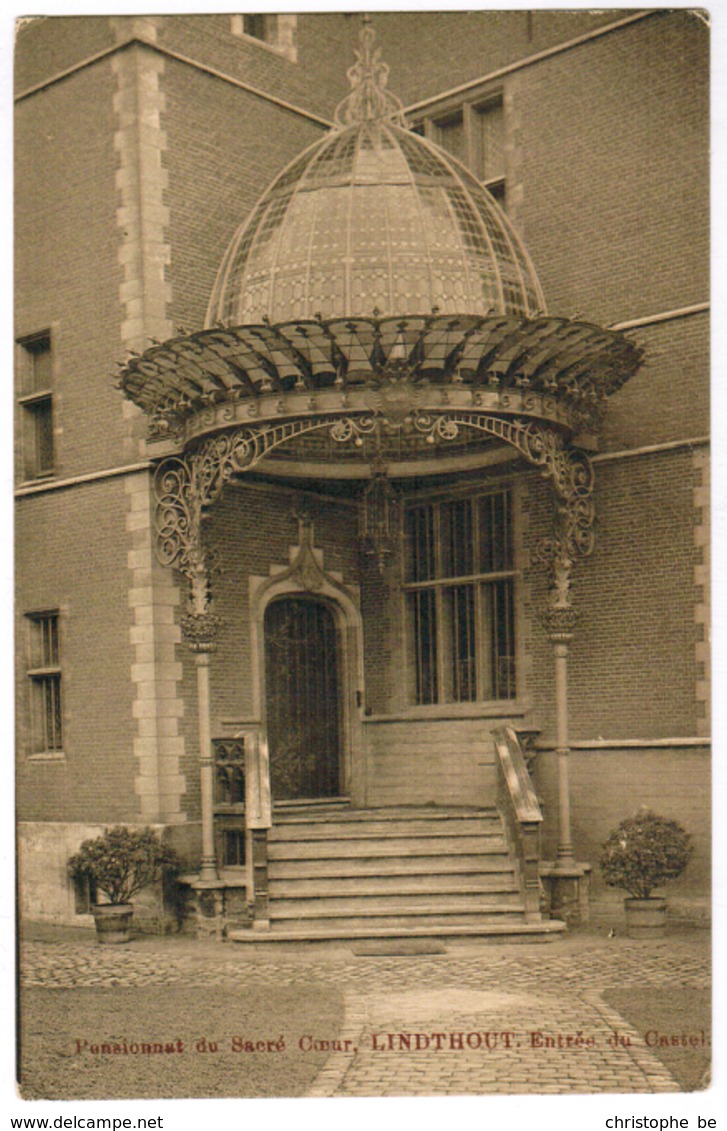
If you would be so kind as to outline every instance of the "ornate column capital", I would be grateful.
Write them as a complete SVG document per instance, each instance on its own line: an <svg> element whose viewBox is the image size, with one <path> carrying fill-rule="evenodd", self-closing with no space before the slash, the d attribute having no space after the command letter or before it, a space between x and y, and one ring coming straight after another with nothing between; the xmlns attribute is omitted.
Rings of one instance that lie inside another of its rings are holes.
<svg viewBox="0 0 727 1131"><path fill-rule="evenodd" d="M552 606L542 613L541 619L551 642L555 644L567 644L572 640L580 615L578 611L570 607L558 607Z"/></svg>
<svg viewBox="0 0 727 1131"><path fill-rule="evenodd" d="M180 623L182 634L191 651L197 654L214 652L217 648L217 638L223 623L221 618L215 614L210 612L197 613L192 611L181 618Z"/></svg>

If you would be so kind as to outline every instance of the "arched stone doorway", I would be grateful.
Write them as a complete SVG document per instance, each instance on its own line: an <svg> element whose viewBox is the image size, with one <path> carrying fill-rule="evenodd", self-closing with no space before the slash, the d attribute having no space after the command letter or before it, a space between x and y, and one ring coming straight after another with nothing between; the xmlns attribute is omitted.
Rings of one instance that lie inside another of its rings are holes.
<svg viewBox="0 0 727 1131"><path fill-rule="evenodd" d="M327 603L312 595L298 594L278 598L267 606L264 617L265 705L270 764L271 793L274 801L334 797L341 793L341 661L339 635L334 614Z"/></svg>

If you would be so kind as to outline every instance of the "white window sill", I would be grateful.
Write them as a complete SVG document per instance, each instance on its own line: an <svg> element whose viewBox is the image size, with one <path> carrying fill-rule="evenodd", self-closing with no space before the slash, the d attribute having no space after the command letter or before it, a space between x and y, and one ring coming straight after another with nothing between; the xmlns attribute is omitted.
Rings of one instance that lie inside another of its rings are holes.
<svg viewBox="0 0 727 1131"><path fill-rule="evenodd" d="M389 714L383 714L363 716L363 723L377 723L471 718L488 719L492 718L523 717L531 707L521 700L502 701L438 704L409 708Z"/></svg>

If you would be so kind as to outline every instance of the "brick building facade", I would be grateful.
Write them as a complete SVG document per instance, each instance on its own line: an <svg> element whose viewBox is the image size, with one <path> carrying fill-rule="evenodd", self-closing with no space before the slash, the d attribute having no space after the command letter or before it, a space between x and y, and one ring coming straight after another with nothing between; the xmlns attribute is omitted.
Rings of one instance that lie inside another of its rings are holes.
<svg viewBox="0 0 727 1131"><path fill-rule="evenodd" d="M65 860L85 836L110 823L151 824L165 831L196 875L204 821L204 774L200 775L199 663L181 639L188 583L159 561L154 469L184 450L150 428L132 393L135 357L202 330L218 270L233 234L284 167L328 135L358 40L360 20L351 14L40 18L19 28L16 62L17 637L19 870L23 913L60 922L86 923L88 910L65 878ZM579 619L568 648L568 719L572 849L577 862L594 862L607 831L641 803L682 821L695 838L696 858L674 891L674 904L697 914L709 891L708 570L708 33L697 13L652 10L647 12L379 13L374 30L415 138L461 160L500 202L535 266L550 315L603 327L645 353L585 446L595 474L596 549L573 570L572 597ZM532 776L542 807L543 858L555 859L559 846L558 730L553 644L542 624L550 580L537 558L552 529L551 485L537 466L490 436L479 448L424 447L413 472L385 451L399 526L394 553L384 569L360 547L366 485L375 480L378 454L362 440L366 466L303 439L235 476L209 507L203 530L219 569L211 572L214 613L224 622L209 663L210 727L216 750L245 761L248 817L252 753L293 720L273 722L273 608L315 619L315 647L329 633L336 696L335 783L321 786L331 837L349 812L434 808L445 814L496 804L498 727L537 731ZM217 929L234 928L253 896L260 849L239 794L220 796L218 780L213 825L218 883L210 881ZM465 554L470 521L481 534L477 558L457 568L443 558ZM427 565L423 522L441 539L436 578ZM381 303L373 296L366 317L430 314ZM420 924L441 928L434 901ZM612 898L593 871L593 897ZM284 799L311 801L301 783ZM291 307L291 319L318 315Z"/></svg>

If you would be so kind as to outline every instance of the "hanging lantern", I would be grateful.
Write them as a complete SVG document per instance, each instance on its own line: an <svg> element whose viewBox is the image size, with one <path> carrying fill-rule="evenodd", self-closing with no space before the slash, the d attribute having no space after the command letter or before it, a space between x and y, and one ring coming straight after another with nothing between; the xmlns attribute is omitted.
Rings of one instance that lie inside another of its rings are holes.
<svg viewBox="0 0 727 1131"><path fill-rule="evenodd" d="M398 533L398 497L387 477L385 469L373 469L372 477L363 494L360 537L365 552L376 556L379 573L383 576L388 559L394 551Z"/></svg>

